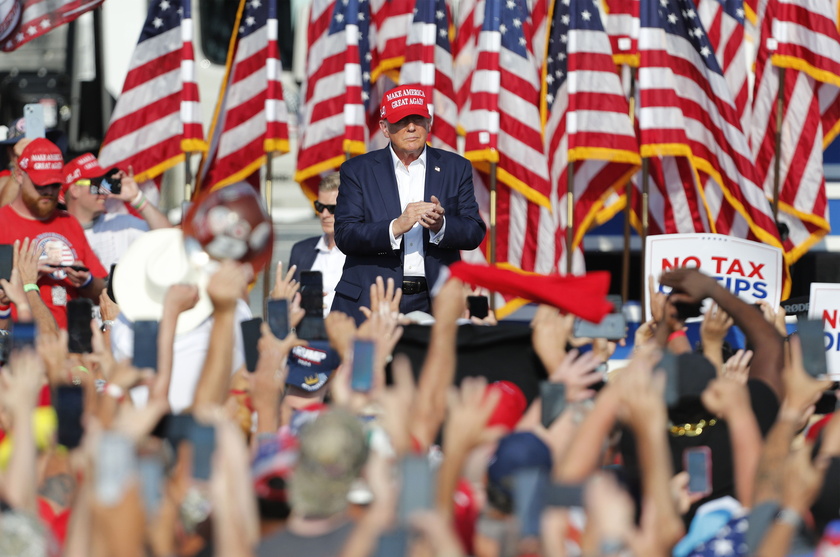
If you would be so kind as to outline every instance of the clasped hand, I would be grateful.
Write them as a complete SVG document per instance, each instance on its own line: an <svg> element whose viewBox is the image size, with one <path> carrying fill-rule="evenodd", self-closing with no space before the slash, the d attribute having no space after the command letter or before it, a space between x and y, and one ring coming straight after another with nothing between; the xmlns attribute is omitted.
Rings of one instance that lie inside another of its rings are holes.
<svg viewBox="0 0 840 557"><path fill-rule="evenodd" d="M439 232L443 225L443 219L445 212L436 196L432 196L430 202L417 201L409 203L401 215L397 219L395 225L395 235L405 234L417 223L435 233Z"/></svg>

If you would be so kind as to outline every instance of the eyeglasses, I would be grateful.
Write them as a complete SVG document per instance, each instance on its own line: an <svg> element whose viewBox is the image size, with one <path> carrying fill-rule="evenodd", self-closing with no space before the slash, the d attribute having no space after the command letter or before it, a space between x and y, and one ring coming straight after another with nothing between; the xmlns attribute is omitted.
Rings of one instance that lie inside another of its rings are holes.
<svg viewBox="0 0 840 557"><path fill-rule="evenodd" d="M317 200L314 201L314 206L316 210L319 214L323 212L324 208L328 210L330 214L335 214L336 204L324 204Z"/></svg>

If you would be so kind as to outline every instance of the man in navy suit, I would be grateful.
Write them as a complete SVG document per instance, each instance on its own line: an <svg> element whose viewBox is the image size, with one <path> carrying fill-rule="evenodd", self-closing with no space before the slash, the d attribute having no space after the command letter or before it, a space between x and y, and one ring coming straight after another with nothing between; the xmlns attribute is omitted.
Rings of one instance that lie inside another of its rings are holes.
<svg viewBox="0 0 840 557"><path fill-rule="evenodd" d="M334 233L335 213L340 181L339 173L335 172L328 175L320 182L319 187L318 197L314 202L315 209L319 217L323 234L319 236L310 237L295 243L292 248L289 261L289 267L296 265L294 279L299 282L301 271L321 271L323 279L325 315L329 311L334 295L336 285L340 279L345 261L345 256L335 244Z"/></svg>
<svg viewBox="0 0 840 557"><path fill-rule="evenodd" d="M341 183L335 215L335 242L346 256L343 274L337 286L332 309L352 315L359 323L363 318L359 306L370 306L370 286L378 276L393 278L396 286L403 289L400 312L431 311L429 288L434 285L443 267L460 259L460 251L477 248L485 236L486 227L480 216L474 194L471 163L459 155L427 146L426 141L432 123L424 92L419 86L404 85L385 93L380 111L380 128L391 144L386 148L358 156L345 162L340 169Z"/></svg>

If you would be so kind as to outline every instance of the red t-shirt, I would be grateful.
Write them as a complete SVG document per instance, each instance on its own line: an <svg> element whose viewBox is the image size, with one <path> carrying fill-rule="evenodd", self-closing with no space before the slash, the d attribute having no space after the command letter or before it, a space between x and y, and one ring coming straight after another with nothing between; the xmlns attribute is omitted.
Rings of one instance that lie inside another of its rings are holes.
<svg viewBox="0 0 840 557"><path fill-rule="evenodd" d="M52 217L43 221L27 219L20 215L8 205L0 208L0 244L12 244L15 240L27 238L36 240L41 250L41 259L47 259L48 263L68 265L80 260L90 271L94 277L103 278L108 274L92 250L77 219L65 211L56 210ZM67 329L66 302L78 297L78 289L72 285L63 269L57 269L54 273L40 277L38 282L42 299L53 314L59 327Z"/></svg>

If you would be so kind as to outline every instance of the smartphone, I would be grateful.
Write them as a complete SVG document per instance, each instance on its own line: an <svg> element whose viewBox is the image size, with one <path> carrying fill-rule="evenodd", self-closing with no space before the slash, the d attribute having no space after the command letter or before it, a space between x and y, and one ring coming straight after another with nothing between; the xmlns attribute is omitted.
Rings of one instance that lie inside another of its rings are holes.
<svg viewBox="0 0 840 557"><path fill-rule="evenodd" d="M799 317L798 321L797 330L800 339L803 365L807 373L811 376L817 378L823 378L828 374L826 356L824 327L822 319L807 319Z"/></svg>
<svg viewBox="0 0 840 557"><path fill-rule="evenodd" d="M684 322L689 319L701 316L702 314L702 301L697 303L678 302L674 303L674 308L676 309L678 320Z"/></svg>
<svg viewBox="0 0 840 557"><path fill-rule="evenodd" d="M519 525L519 532L520 538L539 536L542 511L545 505L545 497L548 480L545 471L537 468L524 468L515 472L513 479L513 498L514 514Z"/></svg>
<svg viewBox="0 0 840 557"><path fill-rule="evenodd" d="M398 527L381 535L378 542L375 557L390 557L406 555L408 552L409 530L404 527Z"/></svg>
<svg viewBox="0 0 840 557"><path fill-rule="evenodd" d="M541 381L540 386L541 420L543 427L549 428L554 421L561 415L566 406L566 391L565 384L546 381Z"/></svg>
<svg viewBox="0 0 840 557"><path fill-rule="evenodd" d="M138 369L147 368L157 370L158 348L158 336L159 322L155 320L138 320L134 322L134 349L132 357L132 365Z"/></svg>
<svg viewBox="0 0 840 557"><path fill-rule="evenodd" d="M92 352L92 332L91 328L92 312L92 304L91 300L84 298L78 298L67 302L68 338L68 349L70 353L80 354Z"/></svg>
<svg viewBox="0 0 840 557"><path fill-rule="evenodd" d="M247 371L252 373L256 370L259 357L258 343L261 336L261 329L262 319L258 317L240 323L243 341L243 346L245 354L245 362Z"/></svg>
<svg viewBox="0 0 840 557"><path fill-rule="evenodd" d="M275 337L282 340L290 333L288 310L288 301L285 299L275 299L267 301L266 312L266 318L270 328Z"/></svg>
<svg viewBox="0 0 840 557"><path fill-rule="evenodd" d="M109 274L107 278L106 292L108 297L115 303L117 303L114 293L113 286L113 281L116 264L112 264L110 267Z"/></svg>
<svg viewBox="0 0 840 557"><path fill-rule="evenodd" d="M471 317L476 317L480 319L483 319L487 317L489 313L489 300L487 296L468 296L467 299L469 313Z"/></svg>
<svg viewBox="0 0 840 557"><path fill-rule="evenodd" d="M691 494L709 495L712 491L712 484L711 451L709 447L705 446L701 446L687 449L683 451L684 468L689 474L688 492Z"/></svg>
<svg viewBox="0 0 840 557"><path fill-rule="evenodd" d="M138 458L138 465L141 487L141 492L147 517L155 517L161 504L163 495L162 490L165 478L165 468L162 458L158 455L147 455Z"/></svg>
<svg viewBox="0 0 840 557"><path fill-rule="evenodd" d="M550 484L547 488L545 494L545 502L547 506L564 507L583 507L583 495L584 487L580 484Z"/></svg>
<svg viewBox="0 0 840 557"><path fill-rule="evenodd" d="M119 173L119 170L113 169L101 179L100 185L114 195L119 195L121 192L121 179L117 178L117 174Z"/></svg>
<svg viewBox="0 0 840 557"><path fill-rule="evenodd" d="M323 307L324 303L323 288L323 280L321 271L301 271L300 278L301 307L306 311L307 316L319 317L323 318Z"/></svg>
<svg viewBox="0 0 840 557"><path fill-rule="evenodd" d="M212 456L215 449L216 440L214 426L205 425L193 422L188 434L188 439L192 446L192 477L199 480L209 480L212 466Z"/></svg>
<svg viewBox="0 0 840 557"><path fill-rule="evenodd" d="M83 435L82 417L84 410L84 394L82 386L68 385L60 385L56 389L52 400L57 419L57 440L59 444L71 449L78 447Z"/></svg>
<svg viewBox="0 0 840 557"><path fill-rule="evenodd" d="M373 377L374 359L375 345L373 341L355 339L353 349L351 383L351 389L358 392L368 392L372 389Z"/></svg>
<svg viewBox="0 0 840 557"><path fill-rule="evenodd" d="M397 512L398 524L408 524L413 513L420 511L432 509L436 490L436 483L434 474L426 456L419 456L411 455L404 458L400 463L401 488Z"/></svg>
<svg viewBox="0 0 840 557"><path fill-rule="evenodd" d="M10 282L13 268L13 245L9 244L0 244L0 279L4 279Z"/></svg>
<svg viewBox="0 0 840 557"><path fill-rule="evenodd" d="M94 487L97 499L101 503L108 506L116 505L123 497L137 469L137 460L133 440L123 435L109 431L103 431L97 449L97 463Z"/></svg>
<svg viewBox="0 0 840 557"><path fill-rule="evenodd" d="M42 138L46 135L45 127L44 106L39 103L31 103L24 105L24 114L25 138L29 139Z"/></svg>
<svg viewBox="0 0 840 557"><path fill-rule="evenodd" d="M671 407L675 407L680 398L680 391L679 370L678 357L671 352L666 350L663 354L661 359L657 367L665 372L666 378L666 382L664 391L664 395L666 406Z"/></svg>
<svg viewBox="0 0 840 557"><path fill-rule="evenodd" d="M577 318L574 324L574 336L577 338L602 338L615 341L625 338L626 334L626 321L622 313L610 313L605 316L602 321L598 324Z"/></svg>
<svg viewBox="0 0 840 557"><path fill-rule="evenodd" d="M34 346L37 334L37 325L33 322L14 322L10 337L11 337L11 349L15 350L29 346Z"/></svg>

